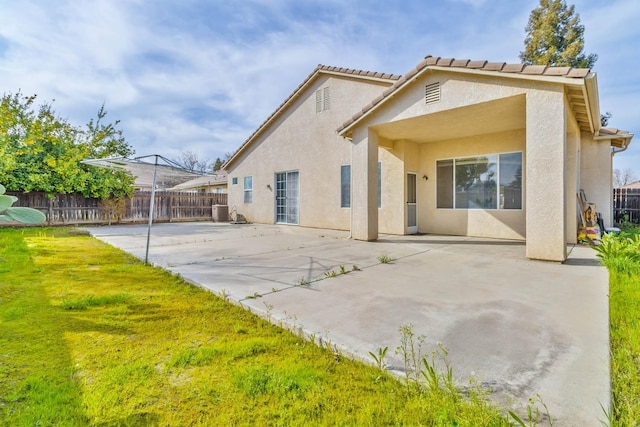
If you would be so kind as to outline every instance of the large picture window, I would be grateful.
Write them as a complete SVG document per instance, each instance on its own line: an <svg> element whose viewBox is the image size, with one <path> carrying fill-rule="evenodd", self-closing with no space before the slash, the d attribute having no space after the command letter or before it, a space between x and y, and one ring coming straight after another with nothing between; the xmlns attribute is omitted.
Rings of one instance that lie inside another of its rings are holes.
<svg viewBox="0 0 640 427"><path fill-rule="evenodd" d="M522 209L522 152L486 155L437 161L436 175L437 183L437 208L474 209Z"/></svg>

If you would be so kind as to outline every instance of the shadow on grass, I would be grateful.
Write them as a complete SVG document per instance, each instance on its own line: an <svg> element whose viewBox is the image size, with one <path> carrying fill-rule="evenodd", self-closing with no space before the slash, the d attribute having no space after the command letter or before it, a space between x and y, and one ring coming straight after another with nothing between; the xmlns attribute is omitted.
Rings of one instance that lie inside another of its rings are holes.
<svg viewBox="0 0 640 427"><path fill-rule="evenodd" d="M134 426L142 426L159 425L160 419L157 413L147 412L140 412L121 418L113 419L93 425L97 427L111 427Z"/></svg>
<svg viewBox="0 0 640 427"><path fill-rule="evenodd" d="M49 299L39 279L39 273L31 258L31 250L27 247L22 233L1 232L0 237L0 257L8 262L4 266L3 285L14 287L18 292L12 292L10 298L0 301L0 319L7 313L11 313L2 323L2 333L0 339L0 394L3 398L0 407L0 416L7 425L88 425L89 421L84 411L80 387L74 379L75 367L64 337L68 325L56 315L56 309L50 305Z"/></svg>

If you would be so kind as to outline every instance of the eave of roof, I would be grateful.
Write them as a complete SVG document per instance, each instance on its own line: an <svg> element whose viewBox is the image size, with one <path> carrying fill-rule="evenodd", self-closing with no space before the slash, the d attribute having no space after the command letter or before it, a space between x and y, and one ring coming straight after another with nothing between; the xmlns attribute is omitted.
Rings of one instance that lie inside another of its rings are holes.
<svg viewBox="0 0 640 427"><path fill-rule="evenodd" d="M222 166L224 170L235 161L239 155L263 132L303 91L319 74L330 74L345 77L353 77L361 79L378 81L390 83L399 80L402 76L393 74L360 70L330 66L319 64L308 76L276 109L241 145L229 158Z"/></svg>
<svg viewBox="0 0 640 427"><path fill-rule="evenodd" d="M345 122L336 130L339 135L348 137L350 131L357 123L376 109L410 82L428 69L484 74L498 74L506 77L533 80L560 81L564 83L569 83L576 78L582 80L595 76L589 69L568 67L552 67L541 65L509 64L502 62L490 62L486 60L476 60L435 57L428 55L414 68L399 79L389 88ZM589 128L594 131L593 121L590 116Z"/></svg>
<svg viewBox="0 0 640 427"><path fill-rule="evenodd" d="M605 127L601 127L597 132L594 137L595 140L611 140L611 146L613 147L626 149L634 135L626 130L622 130L615 128Z"/></svg>

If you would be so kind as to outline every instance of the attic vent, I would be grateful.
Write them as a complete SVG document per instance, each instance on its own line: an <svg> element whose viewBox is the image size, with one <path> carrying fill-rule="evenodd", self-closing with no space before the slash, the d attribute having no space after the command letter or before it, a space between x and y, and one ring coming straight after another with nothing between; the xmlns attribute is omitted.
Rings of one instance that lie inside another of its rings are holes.
<svg viewBox="0 0 640 427"><path fill-rule="evenodd" d="M441 101L440 100L441 93L439 81L434 83L428 84L425 87L425 104L429 104Z"/></svg>

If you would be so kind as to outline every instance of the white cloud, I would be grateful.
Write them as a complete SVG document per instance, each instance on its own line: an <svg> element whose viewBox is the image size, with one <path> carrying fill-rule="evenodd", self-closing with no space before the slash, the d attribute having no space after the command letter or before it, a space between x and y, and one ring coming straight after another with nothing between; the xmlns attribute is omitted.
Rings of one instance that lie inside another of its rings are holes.
<svg viewBox="0 0 640 427"><path fill-rule="evenodd" d="M397 4L380 0L344 2L334 0L315 4L290 0L255 0L243 2L197 1L172 3L143 0L125 2L104 0L81 4L71 1L50 2L5 0L0 18L0 80L4 92L14 92L21 88L24 94L38 94L41 100L56 99L55 110L79 125L87 122L105 102L109 120L121 119L127 141L133 144L138 154L170 153L188 148L213 158L235 149L261 124L319 63L384 72L405 73L427 54L514 62L523 45L524 29L529 13L539 1L515 2L508 0L452 0L440 3L408 0ZM615 114L611 124L634 131L639 114L633 100L638 98L637 60L631 51L638 36L638 6L634 0L619 0L607 3L578 0L575 6L587 28L587 47L601 55L597 65L603 108Z"/></svg>

